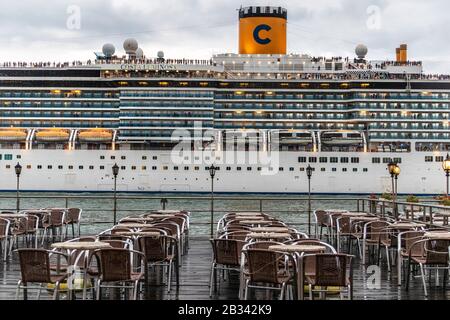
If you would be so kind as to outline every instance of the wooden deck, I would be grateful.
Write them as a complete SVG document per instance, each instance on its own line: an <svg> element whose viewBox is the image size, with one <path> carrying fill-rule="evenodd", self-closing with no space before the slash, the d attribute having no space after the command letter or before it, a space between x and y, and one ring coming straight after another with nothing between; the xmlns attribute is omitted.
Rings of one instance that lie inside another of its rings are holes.
<svg viewBox="0 0 450 320"><path fill-rule="evenodd" d="M178 291L174 285L171 293L167 294L165 286L154 285L154 280L149 289L148 299L165 300L209 300L209 276L212 251L208 239L204 238L191 238L189 253L183 257L180 273L180 286ZM394 271L391 277L386 268L381 269L381 279L379 288L370 289L369 286L374 284L369 278L371 274L366 274L358 261L356 261L354 271L354 300L396 300L425 299L420 278L412 279L410 290L406 291L404 287L398 287L396 283L396 272ZM15 299L15 289L20 275L19 266L16 253L8 263L0 262L0 300L6 300ZM219 293L213 295L212 299L238 299L238 276L233 274L227 282L221 282ZM443 287L434 287L434 280L427 299L441 300L450 298L450 284L444 292ZM268 298L264 292L260 292L252 298L260 299ZM41 299L49 299L50 295L43 291ZM35 295L31 290L29 299L34 299Z"/></svg>

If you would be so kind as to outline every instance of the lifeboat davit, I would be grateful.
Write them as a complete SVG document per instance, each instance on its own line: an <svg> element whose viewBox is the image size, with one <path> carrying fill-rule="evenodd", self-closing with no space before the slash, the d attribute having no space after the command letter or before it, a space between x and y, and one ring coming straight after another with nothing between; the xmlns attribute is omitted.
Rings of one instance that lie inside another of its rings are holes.
<svg viewBox="0 0 450 320"><path fill-rule="evenodd" d="M68 130L60 129L45 129L37 132L35 136L36 136L36 140L40 141L51 142L59 142L68 141L70 137L70 134Z"/></svg>
<svg viewBox="0 0 450 320"><path fill-rule="evenodd" d="M360 132L348 131L339 131L335 132L323 132L321 136L321 141L323 144L330 145L358 145L363 143L364 142L362 134Z"/></svg>
<svg viewBox="0 0 450 320"><path fill-rule="evenodd" d="M80 141L87 142L108 142L112 141L113 135L111 131L103 129L89 129L91 130L86 130L82 131L78 134L78 138Z"/></svg>
<svg viewBox="0 0 450 320"><path fill-rule="evenodd" d="M22 141L26 140L27 134L26 130L16 129L11 128L11 129L0 130L0 141Z"/></svg>

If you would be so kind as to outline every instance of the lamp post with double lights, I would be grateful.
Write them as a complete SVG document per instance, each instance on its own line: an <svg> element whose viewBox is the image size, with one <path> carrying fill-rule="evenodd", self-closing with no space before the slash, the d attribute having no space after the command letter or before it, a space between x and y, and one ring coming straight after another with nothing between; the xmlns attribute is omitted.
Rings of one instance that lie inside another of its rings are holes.
<svg viewBox="0 0 450 320"><path fill-rule="evenodd" d="M398 176L399 176L401 170L397 163L391 160L388 165L388 170L391 176L392 189L393 205L394 215L397 220L398 218L398 210L397 205L396 203L398 190L397 187Z"/></svg>
<svg viewBox="0 0 450 320"><path fill-rule="evenodd" d="M114 225L116 224L117 220L117 199L116 195L117 187L117 178L119 171L119 167L116 162L112 167L112 171L114 178L114 203L113 212L114 216L113 221L114 219Z"/></svg>
<svg viewBox="0 0 450 320"><path fill-rule="evenodd" d="M216 174L216 172L219 168L214 166L214 164L212 164L209 168L209 172L211 180L211 203L210 222L210 235L211 239L213 236L214 230L213 226L214 228L214 178Z"/></svg>
<svg viewBox="0 0 450 320"><path fill-rule="evenodd" d="M448 153L442 164L442 167L445 173L446 177L446 198L450 197L449 196L449 185L450 167L450 157Z"/></svg>
<svg viewBox="0 0 450 320"><path fill-rule="evenodd" d="M19 212L20 204L19 190L20 182L20 177L22 170L22 165L21 167L20 163L17 163L15 167L15 172L17 177L16 186L16 208L17 212Z"/></svg>
<svg viewBox="0 0 450 320"><path fill-rule="evenodd" d="M308 179L308 235L311 235L311 180L313 169L309 164L308 167L307 166L306 171Z"/></svg>

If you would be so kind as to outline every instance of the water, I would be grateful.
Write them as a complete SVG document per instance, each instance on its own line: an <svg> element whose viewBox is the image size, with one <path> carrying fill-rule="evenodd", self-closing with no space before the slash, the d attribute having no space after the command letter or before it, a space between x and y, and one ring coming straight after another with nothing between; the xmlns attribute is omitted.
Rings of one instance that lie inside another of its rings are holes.
<svg viewBox="0 0 450 320"><path fill-rule="evenodd" d="M21 194L20 209L33 209L49 207L78 207L83 209L82 224L82 233L87 234L97 233L112 226L114 201L112 193L47 193L32 192ZM117 206L117 220L125 216L141 214L150 210L161 209L161 198L169 198L165 209L182 209L192 212L190 235L208 236L210 231L211 201L209 195L205 195L158 193L153 195L133 194L128 193L124 194L118 193ZM214 199L214 224L227 212L234 211L259 211L262 204L262 211L270 214L294 226L301 231L306 231L308 220L308 202L305 196L300 197L289 195L265 195L261 194L253 195L232 194L222 195L214 195L224 199ZM354 211L358 210L356 197L342 196L314 196L315 200L311 202L311 209L345 209ZM16 193L0 193L0 210L14 210L16 206ZM261 197L266 199L260 202ZM84 199L80 197L92 197Z"/></svg>

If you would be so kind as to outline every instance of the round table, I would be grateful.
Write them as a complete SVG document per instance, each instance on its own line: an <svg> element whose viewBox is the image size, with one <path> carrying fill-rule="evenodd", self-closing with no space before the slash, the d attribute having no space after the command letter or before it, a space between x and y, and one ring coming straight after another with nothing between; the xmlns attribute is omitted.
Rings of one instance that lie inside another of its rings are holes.
<svg viewBox="0 0 450 320"><path fill-rule="evenodd" d="M368 213L362 212L346 212L342 213L342 216L347 217L364 217L369 215Z"/></svg>
<svg viewBox="0 0 450 320"><path fill-rule="evenodd" d="M443 240L450 240L450 232L445 232L447 231L442 232L430 231L431 232L426 232L424 235L424 237L432 239Z"/></svg>
<svg viewBox="0 0 450 320"><path fill-rule="evenodd" d="M153 226L151 224L139 223L120 223L117 225L113 227L118 228L122 227L126 228L138 228L149 227Z"/></svg>
<svg viewBox="0 0 450 320"><path fill-rule="evenodd" d="M265 239L263 240L272 239L282 239L291 238L291 235L288 233L272 233L274 232L268 233L258 233L252 232L247 235L248 238L255 239Z"/></svg>
<svg viewBox="0 0 450 320"><path fill-rule="evenodd" d="M285 227L253 227L248 231L255 233L288 233L289 231L289 229Z"/></svg>
<svg viewBox="0 0 450 320"><path fill-rule="evenodd" d="M128 232L126 231L122 232L118 232L114 234L124 236L137 237L141 236L158 237L161 235L159 232L151 231L134 231L136 232L130 231Z"/></svg>
<svg viewBox="0 0 450 320"><path fill-rule="evenodd" d="M392 228L398 230L407 230L412 229L423 226L421 225L416 223L404 222L398 222L390 225L389 228Z"/></svg>
<svg viewBox="0 0 450 320"><path fill-rule="evenodd" d="M265 225L273 223L272 221L262 220L240 220L239 222L240 224L255 225Z"/></svg>
<svg viewBox="0 0 450 320"><path fill-rule="evenodd" d="M285 252L292 253L317 253L324 252L327 248L321 245L303 245L299 244L301 245L275 245L269 246L269 250Z"/></svg>
<svg viewBox="0 0 450 320"><path fill-rule="evenodd" d="M255 216L262 216L262 213L260 212L235 212L237 213L233 213L237 216L248 216L246 217Z"/></svg>
<svg viewBox="0 0 450 320"><path fill-rule="evenodd" d="M167 218L174 217L174 214L146 214L146 218Z"/></svg>
<svg viewBox="0 0 450 320"><path fill-rule="evenodd" d="M28 216L27 214L23 214L19 213L17 214L0 214L0 218L9 219L14 219L27 218Z"/></svg>
<svg viewBox="0 0 450 320"><path fill-rule="evenodd" d="M237 216L233 219L236 220L264 220L266 219L262 216L258 215L255 215L251 216Z"/></svg>

